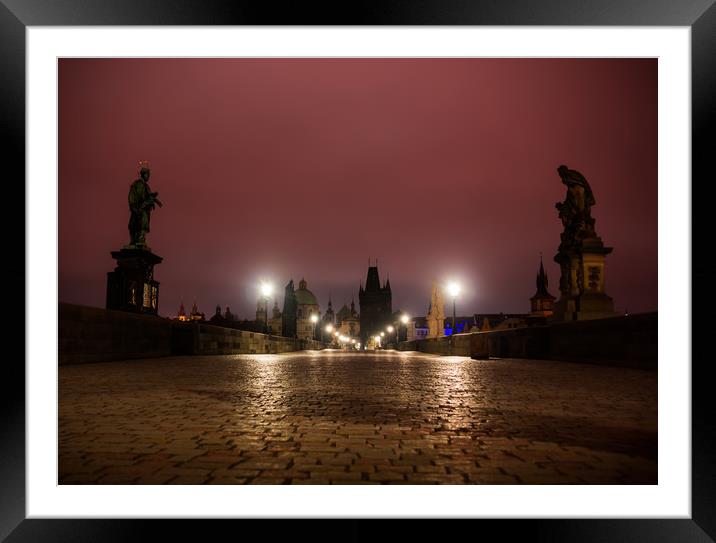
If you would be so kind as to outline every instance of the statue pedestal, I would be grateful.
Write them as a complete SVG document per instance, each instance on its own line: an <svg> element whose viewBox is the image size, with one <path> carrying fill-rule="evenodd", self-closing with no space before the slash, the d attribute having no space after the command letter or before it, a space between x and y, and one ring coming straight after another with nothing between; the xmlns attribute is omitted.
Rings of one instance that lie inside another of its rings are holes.
<svg viewBox="0 0 716 543"><path fill-rule="evenodd" d="M564 321L598 319L615 316L613 301L605 292L604 268L606 255L612 252L613 248L604 246L600 237L595 237L582 240L579 244L567 249L562 249L553 259L560 264L562 275L560 281L560 298L554 305L554 312L551 321Z"/></svg>
<svg viewBox="0 0 716 543"><path fill-rule="evenodd" d="M116 268L107 274L107 287L106 308L108 309L156 315L158 311L158 299L159 283L153 277L153 269L154 265L161 263L163 259L149 250L125 247L118 251L112 251L112 256L117 262Z"/></svg>

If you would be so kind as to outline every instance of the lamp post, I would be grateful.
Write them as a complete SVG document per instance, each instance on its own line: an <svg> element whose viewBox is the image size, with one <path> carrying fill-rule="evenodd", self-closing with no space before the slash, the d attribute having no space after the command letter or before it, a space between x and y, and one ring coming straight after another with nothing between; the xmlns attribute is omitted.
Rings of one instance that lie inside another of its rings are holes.
<svg viewBox="0 0 716 543"><path fill-rule="evenodd" d="M456 282L452 282L448 284L448 293L452 296L453 300L453 313L452 330L451 335L455 335L456 319L456 299L460 292L460 286Z"/></svg>
<svg viewBox="0 0 716 543"><path fill-rule="evenodd" d="M273 291L273 287L270 283L266 282L262 282L260 288L261 294L264 299L265 304L264 311L265 321L265 325L264 332L268 333L269 329L268 324L268 303L271 295Z"/></svg>
<svg viewBox="0 0 716 543"><path fill-rule="evenodd" d="M319 339L318 337L317 328L317 324L319 319L318 315L314 313L310 315L310 321L313 323L314 327L313 331L314 339Z"/></svg>
<svg viewBox="0 0 716 543"><path fill-rule="evenodd" d="M405 341L407 341L407 325L410 319L408 315L404 314L403 313L400 320L404 327L406 332L405 335Z"/></svg>
<svg viewBox="0 0 716 543"><path fill-rule="evenodd" d="M326 325L325 330L330 336L331 338L332 336L333 327L331 324L327 324L329 325ZM323 341L323 331L322 334L321 340Z"/></svg>
<svg viewBox="0 0 716 543"><path fill-rule="evenodd" d="M391 325L389 325L386 330L387 330L388 333L392 335L393 333L396 329ZM397 348L397 331L396 334L396 342L395 340L396 346L396 350Z"/></svg>

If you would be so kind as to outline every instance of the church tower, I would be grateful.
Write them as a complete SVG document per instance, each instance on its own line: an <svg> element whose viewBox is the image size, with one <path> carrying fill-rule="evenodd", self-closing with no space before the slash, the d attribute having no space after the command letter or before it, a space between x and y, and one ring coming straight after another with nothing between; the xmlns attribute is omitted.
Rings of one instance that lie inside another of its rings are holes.
<svg viewBox="0 0 716 543"><path fill-rule="evenodd" d="M329 324L334 326L335 322L335 315L334 311L332 307L332 302L330 292L329 295L328 305L326 311L324 315L323 322L324 327Z"/></svg>
<svg viewBox="0 0 716 543"><path fill-rule="evenodd" d="M274 300L274 305L272 311L272 318L275 319L280 319L281 317L281 312L278 306L277 300Z"/></svg>
<svg viewBox="0 0 716 543"><path fill-rule="evenodd" d="M536 284L537 290L534 296L530 298L531 304L531 311L530 316L539 317L548 317L552 315L555 298L548 291L548 279L543 266L542 258L540 258L540 265L536 280Z"/></svg>
<svg viewBox="0 0 716 543"><path fill-rule="evenodd" d="M366 346L369 338L385 330L387 326L391 324L392 314L392 294L389 280L381 288L377 262L375 266L370 266L370 260L366 281L365 288L361 285L359 292L360 318L360 334L362 346Z"/></svg>
<svg viewBox="0 0 716 543"><path fill-rule="evenodd" d="M291 279L285 288L284 305L282 315L282 335L285 337L296 337L297 302L295 292L293 280Z"/></svg>

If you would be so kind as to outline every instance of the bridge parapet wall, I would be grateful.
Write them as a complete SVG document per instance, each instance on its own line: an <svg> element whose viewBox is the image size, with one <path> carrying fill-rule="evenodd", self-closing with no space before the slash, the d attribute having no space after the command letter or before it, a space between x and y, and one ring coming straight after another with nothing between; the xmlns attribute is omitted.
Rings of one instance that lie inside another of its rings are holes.
<svg viewBox="0 0 716 543"><path fill-rule="evenodd" d="M433 354L467 356L474 358L522 358L581 362L656 370L658 360L658 314L654 312L641 314L600 319L557 323L539 326L462 334L434 339L416 340L399 344L400 350L413 350Z"/></svg>
<svg viewBox="0 0 716 543"><path fill-rule="evenodd" d="M58 309L58 360L60 365L69 364L167 356L172 355L172 321L151 315L146 315L61 303Z"/></svg>
<svg viewBox="0 0 716 543"><path fill-rule="evenodd" d="M201 323L179 322L156 316L139 314L61 303L58 309L58 361L60 365L181 355L248 354L279 353L324 348L322 342L281 337L220 327Z"/></svg>
<svg viewBox="0 0 716 543"><path fill-rule="evenodd" d="M193 354L207 355L212 354L273 354L311 349L314 350L324 348L320 341L306 340L264 334L227 328L204 324L197 324L194 333L198 335Z"/></svg>

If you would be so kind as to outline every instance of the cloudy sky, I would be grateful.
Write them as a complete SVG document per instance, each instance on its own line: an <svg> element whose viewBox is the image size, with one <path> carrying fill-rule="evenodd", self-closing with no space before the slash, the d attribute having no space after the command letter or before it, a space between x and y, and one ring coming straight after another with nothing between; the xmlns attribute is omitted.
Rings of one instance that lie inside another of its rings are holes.
<svg viewBox="0 0 716 543"><path fill-rule="evenodd" d="M160 314L175 315L181 301L212 315L216 304L253 319L259 281L270 280L282 291L287 280L305 278L324 310L330 290L335 308L355 296L370 259L377 258L382 281L390 274L394 306L420 316L426 313L432 281L459 280L465 289L458 302L458 312L528 312L541 252L553 294L558 295L559 269L553 261L562 228L554 204L565 196L556 168L561 164L580 171L589 180L597 201L592 210L599 236L615 250L606 260L606 287L618 310L645 311L657 309L657 61L652 59L61 59L59 63L59 301L104 307L107 272L114 268L110 252L129 242L127 193L141 159L151 162L151 185L165 205L152 214L148 243L165 261L154 270L160 284Z"/></svg>

